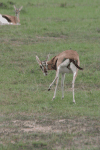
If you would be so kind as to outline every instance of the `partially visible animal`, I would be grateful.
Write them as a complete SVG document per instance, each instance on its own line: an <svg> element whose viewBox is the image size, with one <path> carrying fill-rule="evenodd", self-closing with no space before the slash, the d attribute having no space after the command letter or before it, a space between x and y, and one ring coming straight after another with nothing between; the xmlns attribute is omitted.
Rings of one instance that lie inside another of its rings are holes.
<svg viewBox="0 0 100 150"><path fill-rule="evenodd" d="M48 55L46 60L44 61L39 61L41 60L37 57L39 56L36 56L36 59L38 63L44 74L45 75L49 74L48 73L48 70L56 70L56 74L55 78L51 84L50 85L48 91L50 90L55 81L56 81L56 85L54 95L52 100L54 100L56 95L57 85L58 87L59 75L61 72L62 76L61 82L62 92L62 98L64 98L64 85L65 73L73 73L72 90L73 88L73 101L75 104L74 91L74 85L78 70L79 68L79 70L83 70L84 69L80 67L80 63L79 56L77 52L72 50L67 50L65 51L64 51L51 59L52 60L48 61L49 55Z"/></svg>
<svg viewBox="0 0 100 150"><path fill-rule="evenodd" d="M17 16L4 15L0 14L0 25L8 25L6 24L11 25L20 25L19 22L20 22L19 17L20 12L23 7L22 5L20 8L16 8L15 4L14 6L15 14Z"/></svg>

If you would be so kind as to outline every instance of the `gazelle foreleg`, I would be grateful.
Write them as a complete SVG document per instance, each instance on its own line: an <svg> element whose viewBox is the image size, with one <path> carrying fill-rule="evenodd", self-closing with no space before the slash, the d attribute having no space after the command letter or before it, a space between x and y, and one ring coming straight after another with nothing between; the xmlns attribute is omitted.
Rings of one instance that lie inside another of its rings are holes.
<svg viewBox="0 0 100 150"><path fill-rule="evenodd" d="M56 75L54 80L53 81L50 85L48 89L48 92L50 90L55 81L57 82L58 75L58 71L56 71Z"/></svg>
<svg viewBox="0 0 100 150"><path fill-rule="evenodd" d="M56 76L52 83L50 85L48 90L50 90L51 87L56 80L56 85L54 95L52 99L53 101L55 99L56 93L57 88L59 79L59 71L60 67L58 67L56 72Z"/></svg>
<svg viewBox="0 0 100 150"><path fill-rule="evenodd" d="M55 99L57 88L59 79L59 75L60 65L57 69L56 78L56 85L54 95L52 99L53 101Z"/></svg>
<svg viewBox="0 0 100 150"><path fill-rule="evenodd" d="M67 59L57 67L56 76L52 83L50 85L48 91L52 88L50 87L54 84L55 80L57 84L57 79L59 75L59 71L61 67L65 67L66 65L66 68L69 63L69 59Z"/></svg>
<svg viewBox="0 0 100 150"><path fill-rule="evenodd" d="M64 83L65 77L65 73L62 73L61 85L62 91L62 100L64 97Z"/></svg>

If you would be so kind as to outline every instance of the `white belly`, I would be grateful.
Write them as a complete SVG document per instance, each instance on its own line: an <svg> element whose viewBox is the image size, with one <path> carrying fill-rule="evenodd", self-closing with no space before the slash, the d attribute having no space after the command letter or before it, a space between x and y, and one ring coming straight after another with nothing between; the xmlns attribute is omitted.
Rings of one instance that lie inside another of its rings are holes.
<svg viewBox="0 0 100 150"><path fill-rule="evenodd" d="M61 72L59 73L71 73L73 72L66 67L61 67L59 71Z"/></svg>
<svg viewBox="0 0 100 150"><path fill-rule="evenodd" d="M66 59L65 61L60 64L59 69L60 73L71 73L73 72L69 69L67 67L69 63L69 59Z"/></svg>
<svg viewBox="0 0 100 150"><path fill-rule="evenodd" d="M4 19L0 13L0 15L0 23L5 24L9 24L9 23L5 18Z"/></svg>

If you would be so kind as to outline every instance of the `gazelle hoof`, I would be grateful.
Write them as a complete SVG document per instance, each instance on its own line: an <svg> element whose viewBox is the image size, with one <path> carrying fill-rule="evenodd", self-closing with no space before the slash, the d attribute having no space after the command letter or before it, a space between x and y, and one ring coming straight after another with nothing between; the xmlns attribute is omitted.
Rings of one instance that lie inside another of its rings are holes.
<svg viewBox="0 0 100 150"><path fill-rule="evenodd" d="M55 98L54 96L52 99L52 102Z"/></svg>
<svg viewBox="0 0 100 150"><path fill-rule="evenodd" d="M50 91L50 88L47 90Z"/></svg>

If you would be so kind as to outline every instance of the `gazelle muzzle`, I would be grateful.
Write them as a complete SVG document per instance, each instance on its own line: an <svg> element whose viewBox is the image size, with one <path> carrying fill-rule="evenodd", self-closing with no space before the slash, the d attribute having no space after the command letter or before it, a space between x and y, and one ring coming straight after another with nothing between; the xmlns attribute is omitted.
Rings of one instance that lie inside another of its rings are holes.
<svg viewBox="0 0 100 150"><path fill-rule="evenodd" d="M48 66L47 62L43 61L44 62L41 62L40 68L41 68L44 74L44 75L48 75L47 69L48 71Z"/></svg>

